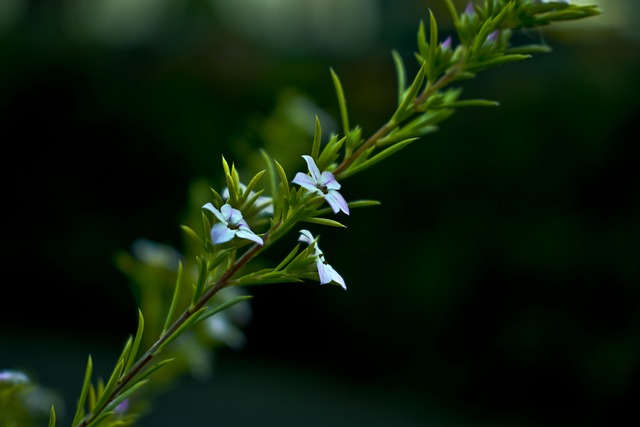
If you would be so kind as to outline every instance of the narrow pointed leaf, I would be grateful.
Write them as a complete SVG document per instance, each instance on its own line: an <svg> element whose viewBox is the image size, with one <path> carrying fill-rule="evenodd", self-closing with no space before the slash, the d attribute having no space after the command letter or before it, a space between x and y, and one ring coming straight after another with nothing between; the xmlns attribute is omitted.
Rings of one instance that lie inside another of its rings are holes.
<svg viewBox="0 0 640 427"><path fill-rule="evenodd" d="M201 321L222 311L238 303L252 298L252 295L243 295L232 298L217 306L207 310L200 315L198 321Z"/></svg>
<svg viewBox="0 0 640 427"><path fill-rule="evenodd" d="M395 64L397 80L397 91L398 105L400 105L402 100L403 95L406 89L406 70L402 59L399 53L395 50L393 50L392 53L394 64Z"/></svg>
<svg viewBox="0 0 640 427"><path fill-rule="evenodd" d="M50 416L49 420L48 427L55 427L56 425L56 415L55 410L53 404L50 411Z"/></svg>
<svg viewBox="0 0 640 427"><path fill-rule="evenodd" d="M156 351L157 353L163 349L177 338L195 322L197 321L199 316L206 310L206 307L200 309L195 312L181 325L174 331L171 334L158 348Z"/></svg>
<svg viewBox="0 0 640 427"><path fill-rule="evenodd" d="M391 155L397 152L408 145L419 138L411 138L396 143L364 162L354 167L347 169L342 175L343 178L352 175L372 166Z"/></svg>
<svg viewBox="0 0 640 427"><path fill-rule="evenodd" d="M433 82L437 77L435 68L436 64L436 54L438 46L438 32L437 23L433 12L429 9L430 19L430 27L429 54L427 76L429 82Z"/></svg>
<svg viewBox="0 0 640 427"><path fill-rule="evenodd" d="M299 250L300 245L298 243L281 262L274 269L274 271L278 271L284 268L297 254Z"/></svg>
<svg viewBox="0 0 640 427"><path fill-rule="evenodd" d="M350 129L347 109L346 100L343 90L342 85L337 75L333 69L330 70L335 88L342 120L343 128L344 135L346 135Z"/></svg>
<svg viewBox="0 0 640 427"><path fill-rule="evenodd" d="M93 366L92 360L91 356L89 356L86 369L82 387L79 399L77 403L77 408L72 423L73 426L77 425L80 422L84 415L84 406L87 395L89 390Z"/></svg>
<svg viewBox="0 0 640 427"><path fill-rule="evenodd" d="M321 127L320 120L316 114L315 119L314 138L312 144L311 155L313 159L317 159L320 153L321 139L322 132Z"/></svg>
<svg viewBox="0 0 640 427"><path fill-rule="evenodd" d="M111 401L105 409L105 411L113 411L116 407L118 405L128 398L131 394L144 385L150 380L145 380L138 381L133 384L127 389L120 393L116 398Z"/></svg>
<svg viewBox="0 0 640 427"><path fill-rule="evenodd" d="M288 195L290 192L288 180L286 174L286 173L283 168L278 162L274 160L281 182L284 188L285 195Z"/></svg>
<svg viewBox="0 0 640 427"><path fill-rule="evenodd" d="M346 228L346 226L339 222L331 219L318 217L304 217L301 221L305 222L312 223L329 226L342 228Z"/></svg>
<svg viewBox="0 0 640 427"><path fill-rule="evenodd" d="M123 371L126 372L130 369L136 359L136 357L142 338L144 330L144 318L141 310L138 308L138 326L135 338L125 366ZM182 264L180 262L179 266Z"/></svg>
<svg viewBox="0 0 640 427"><path fill-rule="evenodd" d="M423 84L426 71L426 62L423 63L409 89L405 95L400 105L394 114L390 122L395 124L399 123L406 118L407 114L407 110L414 101L418 92L421 88Z"/></svg>
<svg viewBox="0 0 640 427"><path fill-rule="evenodd" d="M107 403L108 398L111 398L110 394L114 389L123 372L123 361L120 361L116 366L113 371L111 376L104 389L101 393L99 398L95 406L98 410Z"/></svg>
<svg viewBox="0 0 640 427"><path fill-rule="evenodd" d="M172 321L175 313L178 302L179 297L182 278L183 270L183 266L182 261L179 261L178 268L177 277L176 281L173 295L172 299L162 330L162 334L164 334Z"/></svg>
<svg viewBox="0 0 640 427"><path fill-rule="evenodd" d="M190 237L197 243L203 247L205 246L204 242L202 240L194 230L189 227L185 225L180 225L181 229Z"/></svg>

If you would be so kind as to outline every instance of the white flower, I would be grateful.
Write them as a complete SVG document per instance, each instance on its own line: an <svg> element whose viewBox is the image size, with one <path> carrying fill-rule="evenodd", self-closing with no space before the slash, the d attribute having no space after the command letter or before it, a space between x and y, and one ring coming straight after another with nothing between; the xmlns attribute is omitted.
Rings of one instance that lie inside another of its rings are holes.
<svg viewBox="0 0 640 427"><path fill-rule="evenodd" d="M311 156L303 155L308 167L310 175L298 172L292 182L299 185L304 188L309 192L316 193L324 197L331 207L334 213L341 211L348 215L349 211L347 203L343 197L338 191L342 187L331 172L325 171L321 173Z"/></svg>
<svg viewBox="0 0 640 427"><path fill-rule="evenodd" d="M213 225L210 232L212 244L218 244L228 242L236 236L240 238L251 240L261 245L264 244L263 240L250 229L239 210L233 208L228 204L223 205L220 210L216 209L211 203L207 203L202 207L211 211L215 215L219 222Z"/></svg>
<svg viewBox="0 0 640 427"><path fill-rule="evenodd" d="M333 281L341 285L346 291L346 285L344 280L331 265L326 262L323 252L320 249L312 235L308 230L301 230L300 233L299 241L314 246L314 255L316 258L316 266L319 274L320 284L326 284Z"/></svg>

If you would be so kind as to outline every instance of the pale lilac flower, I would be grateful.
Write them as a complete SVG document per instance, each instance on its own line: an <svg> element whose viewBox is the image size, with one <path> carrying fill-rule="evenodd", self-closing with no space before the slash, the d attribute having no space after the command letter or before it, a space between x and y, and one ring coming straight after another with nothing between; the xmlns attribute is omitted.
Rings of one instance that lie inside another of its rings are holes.
<svg viewBox="0 0 640 427"><path fill-rule="evenodd" d="M137 258L145 263L155 267L165 268L171 271L177 271L182 255L171 246L155 242L145 239L138 239L132 243L132 252Z"/></svg>
<svg viewBox="0 0 640 427"><path fill-rule="evenodd" d="M211 203L207 203L202 207L211 211L215 215L219 222L213 225L210 232L212 244L218 244L228 242L236 236L240 238L251 240L261 245L264 244L263 240L250 229L239 210L233 208L228 204L223 205L220 210L216 209Z"/></svg>
<svg viewBox="0 0 640 427"><path fill-rule="evenodd" d="M271 197L261 196L256 199L255 204L259 209L259 213L267 215L273 215L273 201ZM227 201L230 195L228 187L224 187L221 197ZM246 191L246 185L241 183L239 187L242 192ZM255 192L251 191L248 197L251 198L255 195Z"/></svg>
<svg viewBox="0 0 640 427"><path fill-rule="evenodd" d="M321 173L311 156L305 155L302 156L307 163L310 175L298 172L292 182L299 185L304 188L309 192L316 193L324 197L332 209L335 214L341 211L348 215L349 209L346 201L338 191L342 187L331 172L325 171Z"/></svg>
<svg viewBox="0 0 640 427"><path fill-rule="evenodd" d="M30 382L29 377L21 371L9 370L2 370L0 373L0 382L3 382L11 384L25 384Z"/></svg>
<svg viewBox="0 0 640 427"><path fill-rule="evenodd" d="M346 291L346 285L344 280L331 265L326 262L324 255L315 241L311 233L307 230L301 230L300 233L299 241L306 243L309 245L314 245L314 255L316 258L316 266L319 274L320 284L326 284L333 281L341 285Z"/></svg>

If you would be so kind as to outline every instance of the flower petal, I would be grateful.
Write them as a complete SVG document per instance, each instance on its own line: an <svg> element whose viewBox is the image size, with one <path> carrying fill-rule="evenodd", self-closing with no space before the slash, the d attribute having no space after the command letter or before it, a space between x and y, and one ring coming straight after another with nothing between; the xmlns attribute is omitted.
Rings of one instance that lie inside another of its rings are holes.
<svg viewBox="0 0 640 427"><path fill-rule="evenodd" d="M225 224L226 225L228 221L224 214L219 210L214 207L211 203L208 203L203 206L203 208L207 209L213 213L219 221Z"/></svg>
<svg viewBox="0 0 640 427"><path fill-rule="evenodd" d="M231 240L236 234L238 230L233 230L229 229L225 223L218 223L213 225L210 232L211 240L213 244L218 244L227 242Z"/></svg>
<svg viewBox="0 0 640 427"><path fill-rule="evenodd" d="M249 229L247 228L243 228L239 230L238 230L236 234L239 238L241 238L253 241L261 245L265 245L263 239L258 236Z"/></svg>
<svg viewBox="0 0 640 427"><path fill-rule="evenodd" d="M229 216L229 223L233 225L246 225L246 222L243 217L241 211L238 210L230 207Z"/></svg>
<svg viewBox="0 0 640 427"><path fill-rule="evenodd" d="M326 264L326 267L330 274L331 279L335 282L342 286L345 291L346 289L346 285L344 280L340 274L330 265Z"/></svg>
<svg viewBox="0 0 640 427"><path fill-rule="evenodd" d="M299 185L304 188L310 192L313 192L322 194L321 190L317 187L318 183L312 179L313 178L306 174L298 172L292 182Z"/></svg>
<svg viewBox="0 0 640 427"><path fill-rule="evenodd" d="M327 194L324 195L325 200L329 203L334 213L338 213L341 209L345 214L349 215L350 213L348 206L346 201L340 193L334 190L330 190Z"/></svg>
<svg viewBox="0 0 640 427"><path fill-rule="evenodd" d="M231 205L227 204L226 204L221 207L220 211L223 217L225 222L231 222L231 220L235 210Z"/></svg>
<svg viewBox="0 0 640 427"><path fill-rule="evenodd" d="M321 182L321 175L320 171L312 157L308 155L302 155L303 159L306 161L310 173L315 182L317 183Z"/></svg>
<svg viewBox="0 0 640 427"><path fill-rule="evenodd" d="M306 243L309 245L313 244L314 239L310 231L305 229L304 230L300 230L300 235L298 241Z"/></svg>
<svg viewBox="0 0 640 427"><path fill-rule="evenodd" d="M321 259L321 257L319 257L316 264L318 271L320 284L327 284L333 281L339 284L346 290L346 285L344 280L331 265L324 263Z"/></svg>
<svg viewBox="0 0 640 427"><path fill-rule="evenodd" d="M341 188L341 184L339 183L331 172L326 171L322 173L320 182L321 186L325 187L329 190L338 190Z"/></svg>

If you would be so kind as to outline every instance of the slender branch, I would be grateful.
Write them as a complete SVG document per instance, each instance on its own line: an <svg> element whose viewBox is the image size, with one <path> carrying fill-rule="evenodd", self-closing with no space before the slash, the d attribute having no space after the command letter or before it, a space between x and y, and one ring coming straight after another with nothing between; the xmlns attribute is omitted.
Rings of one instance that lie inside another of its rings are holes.
<svg viewBox="0 0 640 427"><path fill-rule="evenodd" d="M339 174L347 168L361 155L368 149L376 144L377 141L385 136L398 125L390 121L383 126L375 133L364 143L350 156L344 159L342 163L332 172L339 179Z"/></svg>
<svg viewBox="0 0 640 427"><path fill-rule="evenodd" d="M186 309L180 316L136 362L120 380L111 393L100 408L95 409L89 416L85 417L77 427L86 427L121 393L128 383L132 381L151 361L164 343L186 322L199 310L219 291L227 285L227 283L235 273L245 265L263 249L265 248L268 235L264 235L265 246L255 244L248 250L228 269L224 273L197 301ZM277 224L274 229L278 227Z"/></svg>
<svg viewBox="0 0 640 427"><path fill-rule="evenodd" d="M393 130L401 124L399 122L389 121L371 136L353 153L344 159L341 164L334 169L332 173L339 179L340 173L344 171L358 158L365 152ZM433 84L427 87L413 102L413 111L417 113L417 108L427 100L432 95L455 79L460 71L462 64L462 60L447 70L448 71Z"/></svg>

